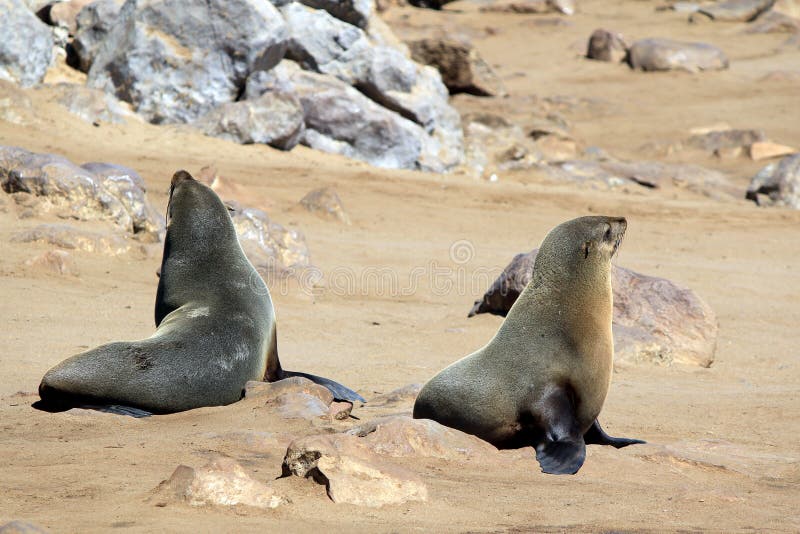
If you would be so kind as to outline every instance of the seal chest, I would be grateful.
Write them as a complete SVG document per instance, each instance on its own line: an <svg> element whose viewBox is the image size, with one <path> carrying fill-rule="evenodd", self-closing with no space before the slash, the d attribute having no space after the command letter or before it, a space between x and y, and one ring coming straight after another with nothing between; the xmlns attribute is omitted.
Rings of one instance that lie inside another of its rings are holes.
<svg viewBox="0 0 800 534"><path fill-rule="evenodd" d="M428 418L478 436L502 448L533 446L543 471L556 474L576 473L585 459L585 443L601 443L620 447L641 441L610 437L605 434L597 421L610 384L613 360L611 262L627 227L625 218L594 216L571 220L556 227L545 238L537 255L532 279L515 303L495 336L486 346L443 370L424 386L415 402L414 418Z"/></svg>

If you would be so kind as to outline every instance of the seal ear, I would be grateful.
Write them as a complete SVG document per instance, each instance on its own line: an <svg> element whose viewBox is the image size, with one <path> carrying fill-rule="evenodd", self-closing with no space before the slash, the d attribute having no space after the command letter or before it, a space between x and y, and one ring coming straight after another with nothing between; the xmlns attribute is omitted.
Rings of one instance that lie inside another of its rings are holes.
<svg viewBox="0 0 800 534"><path fill-rule="evenodd" d="M584 258L587 259L590 252L591 245L591 241L587 241L583 244L582 249L583 253L584 251Z"/></svg>

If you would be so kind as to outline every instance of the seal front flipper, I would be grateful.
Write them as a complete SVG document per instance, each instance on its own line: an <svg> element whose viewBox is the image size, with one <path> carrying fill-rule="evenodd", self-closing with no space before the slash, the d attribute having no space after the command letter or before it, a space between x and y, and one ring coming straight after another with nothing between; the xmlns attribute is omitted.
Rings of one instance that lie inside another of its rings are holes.
<svg viewBox="0 0 800 534"><path fill-rule="evenodd" d="M584 435L583 438L586 444L592 444L609 445L619 449L634 444L645 444L646 442L642 440L630 438L619 438L608 435L602 428L597 419L596 419Z"/></svg>
<svg viewBox="0 0 800 534"><path fill-rule="evenodd" d="M576 418L572 398L564 388L558 387L552 387L548 393L538 402L533 413L537 413L544 432L543 438L535 447L536 453L542 472L550 474L576 474L584 462L586 453L585 443Z"/></svg>
<svg viewBox="0 0 800 534"><path fill-rule="evenodd" d="M333 395L335 400L340 401L344 401L353 403L357 401L359 402L366 403L364 398L354 391L332 380L322 377L306 373L282 370L281 375L281 379L296 376L304 377L328 389Z"/></svg>

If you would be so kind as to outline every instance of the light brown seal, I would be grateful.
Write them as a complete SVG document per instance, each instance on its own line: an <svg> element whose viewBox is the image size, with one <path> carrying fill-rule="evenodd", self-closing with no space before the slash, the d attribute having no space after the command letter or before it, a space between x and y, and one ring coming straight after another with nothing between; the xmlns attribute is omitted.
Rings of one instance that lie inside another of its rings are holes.
<svg viewBox="0 0 800 534"><path fill-rule="evenodd" d="M494 338L483 348L444 369L424 386L415 402L414 417L433 419L443 424L475 435L501 448L534 447L543 472L556 474L574 474L585 461L585 443L609 444L618 448L642 441L623 438L613 438L605 434L597 421L610 385L613 361L611 262L627 227L625 218L593 216L571 220L554 228L544 240L535 261L533 277L514 305Z"/></svg>

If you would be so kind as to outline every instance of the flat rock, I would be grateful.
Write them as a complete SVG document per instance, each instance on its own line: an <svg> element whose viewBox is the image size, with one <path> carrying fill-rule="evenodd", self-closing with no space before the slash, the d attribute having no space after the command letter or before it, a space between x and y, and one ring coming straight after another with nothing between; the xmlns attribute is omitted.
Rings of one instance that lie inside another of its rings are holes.
<svg viewBox="0 0 800 534"><path fill-rule="evenodd" d="M423 384L413 383L372 398L369 402L369 407L383 407L403 405L411 408L422 387Z"/></svg>
<svg viewBox="0 0 800 534"><path fill-rule="evenodd" d="M36 85L42 81L53 57L52 49L54 45L53 34L50 28L35 16L23 0L0 0L0 35L5 36L0 42L0 79L11 81L25 87Z"/></svg>
<svg viewBox="0 0 800 534"><path fill-rule="evenodd" d="M284 150L290 150L299 143L304 131L304 117L302 105L298 99L290 93L274 91L264 93L257 98L222 104L197 120L193 125L201 130L207 135L224 139L241 144L251 144L255 143L266 144Z"/></svg>
<svg viewBox="0 0 800 534"><path fill-rule="evenodd" d="M68 225L56 224L44 224L12 234L11 241L22 243L38 242L56 246L69 250L77 250L108 255L118 255L128 253L133 247L129 241L120 236L111 234L103 234L79 229Z"/></svg>
<svg viewBox="0 0 800 534"><path fill-rule="evenodd" d="M441 75L443 82L451 93L463 92L480 96L505 96L507 92L502 82L469 41L465 39L450 38L442 36L412 40L407 42L413 59L418 62L435 67Z"/></svg>
<svg viewBox="0 0 800 534"><path fill-rule="evenodd" d="M575 14L575 3L571 0L491 0L489 3L481 7L479 11L488 12L494 12L524 14L535 14L558 13L569 15Z"/></svg>
<svg viewBox="0 0 800 534"><path fill-rule="evenodd" d="M48 534L50 531L42 527L26 521L14 520L1 525L0 526L0 534Z"/></svg>
<svg viewBox="0 0 800 534"><path fill-rule="evenodd" d="M588 42L586 56L587 58L602 61L618 63L624 60L627 54L628 45L621 33L611 31L603 29L597 29L591 35Z"/></svg>
<svg viewBox="0 0 800 534"><path fill-rule="evenodd" d="M181 9L175 10L171 3L150 0L125 3L111 29L105 37L89 70L87 84L104 90L131 104L140 115L154 123L189 123L223 103L235 101L243 90L249 74L257 70L268 70L280 61L286 49L287 30L283 19L272 3L255 0L188 0L181 3Z"/></svg>
<svg viewBox="0 0 800 534"><path fill-rule="evenodd" d="M373 453L363 445L361 439L353 435L336 434L306 437L293 441L289 446L283 461L283 474L311 478L320 484L325 485L329 497L336 503L347 503L362 506L377 507L414 501L426 501L428 496L427 487L419 477Z"/></svg>
<svg viewBox="0 0 800 534"><path fill-rule="evenodd" d="M638 40L632 44L628 52L628 61L631 68L646 71L659 71L682 70L694 73L702 71L727 69L729 65L728 59L724 52L715 46L706 43L677 41L669 39L659 39L653 38Z"/></svg>
<svg viewBox="0 0 800 534"><path fill-rule="evenodd" d="M769 164L758 172L752 179L746 194L746 198L755 202L761 206L779 206L800 209L800 154L796 154L785 157L778 162Z"/></svg>
<svg viewBox="0 0 800 534"><path fill-rule="evenodd" d="M178 466L169 479L159 484L150 500L157 506L166 506L170 503L182 502L194 506L220 506L227 507L240 505L264 509L273 509L288 502L272 488L263 483L252 478L240 465L230 458L219 456L201 468L194 468L184 465Z"/></svg>
<svg viewBox="0 0 800 534"><path fill-rule="evenodd" d="M778 157L786 156L800 152L795 148L767 141L755 142L750 145L749 150L749 155L752 160L757 161Z"/></svg>
<svg viewBox="0 0 800 534"><path fill-rule="evenodd" d="M750 129L725 129L692 135L685 143L687 146L713 153L717 153L721 151L740 148L747 149L754 143L766 140L766 136L762 130Z"/></svg>
<svg viewBox="0 0 800 534"><path fill-rule="evenodd" d="M240 243L245 253L258 272L263 276L277 275L282 276L297 274L311 266L309 251L304 235L300 231L286 228L270 219L266 212L253 208L244 207L234 202L229 202L230 214L239 237Z"/></svg>
<svg viewBox="0 0 800 534"><path fill-rule="evenodd" d="M372 452L380 456L434 458L459 461L467 458L480 457L498 453L494 446L476 437L442 425L430 419L414 419L408 416L399 415L380 418L361 424L347 431L347 435L360 437L362 444Z"/></svg>
<svg viewBox="0 0 800 534"><path fill-rule="evenodd" d="M715 21L730 22L748 22L754 20L771 8L776 0L728 0L708 5L704 5L699 8L690 20L696 20L697 15L703 15Z"/></svg>
<svg viewBox="0 0 800 534"><path fill-rule="evenodd" d="M72 256L67 252L63 250L51 250L25 261L26 266L34 269L54 273L61 275L70 275L75 276L78 274Z"/></svg>
<svg viewBox="0 0 800 534"><path fill-rule="evenodd" d="M351 224L349 217L345 211L340 198L334 189L329 187L323 187L309 192L300 200L300 204L308 211L329 219L337 220L347 225Z"/></svg>
<svg viewBox="0 0 800 534"><path fill-rule="evenodd" d="M643 275L614 265L612 283L614 294L614 307L613 326L615 350L615 365L645 362L666 365L677 363L709 367L714 361L718 331L718 322L712 309L691 290L683 288L665 279ZM480 301L476 301L468 316L486 313L505 316L531 279L537 250L524 254L517 254Z"/></svg>

